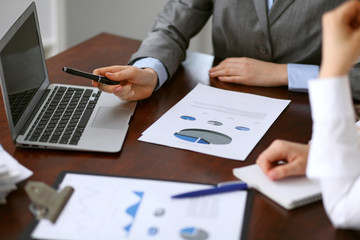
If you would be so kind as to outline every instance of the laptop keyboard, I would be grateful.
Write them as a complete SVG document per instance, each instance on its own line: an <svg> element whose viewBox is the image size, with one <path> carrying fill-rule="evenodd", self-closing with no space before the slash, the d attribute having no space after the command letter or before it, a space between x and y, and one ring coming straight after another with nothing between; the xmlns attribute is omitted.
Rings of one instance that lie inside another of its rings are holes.
<svg viewBox="0 0 360 240"><path fill-rule="evenodd" d="M21 115L28 105L30 101L36 92L37 89L35 88L33 89L27 90L22 92L10 95L9 94L9 99L11 112L13 119L14 125L16 125Z"/></svg>
<svg viewBox="0 0 360 240"><path fill-rule="evenodd" d="M26 140L45 143L55 143L77 145L87 123L100 96L101 92L100 90L86 89L75 88L69 87L57 86L51 94L31 128L25 139Z"/></svg>

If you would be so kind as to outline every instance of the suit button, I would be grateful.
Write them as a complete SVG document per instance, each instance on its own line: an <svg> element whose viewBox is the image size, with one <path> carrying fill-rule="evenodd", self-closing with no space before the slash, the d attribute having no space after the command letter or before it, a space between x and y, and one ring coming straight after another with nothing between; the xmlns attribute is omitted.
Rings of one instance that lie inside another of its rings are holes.
<svg viewBox="0 0 360 240"><path fill-rule="evenodd" d="M264 55L266 55L268 52L267 48L263 46L258 46L256 47L259 52Z"/></svg>

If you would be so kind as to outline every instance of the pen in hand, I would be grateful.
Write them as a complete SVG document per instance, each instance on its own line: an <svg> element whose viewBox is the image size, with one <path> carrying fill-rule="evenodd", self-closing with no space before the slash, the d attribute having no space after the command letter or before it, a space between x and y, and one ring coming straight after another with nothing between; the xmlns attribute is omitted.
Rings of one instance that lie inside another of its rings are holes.
<svg viewBox="0 0 360 240"><path fill-rule="evenodd" d="M214 194L223 193L233 191L243 190L247 190L248 188L247 184L243 182L238 182L233 184L219 185L213 188L206 189L188 192L175 195L174 194L171 198L177 199L178 198L185 198L202 196Z"/></svg>
<svg viewBox="0 0 360 240"><path fill-rule="evenodd" d="M90 79L97 82L108 85L121 85L121 82L117 81L114 81L109 79L104 76L98 75L96 75L82 71L75 69L67 67L63 67L63 71L67 73L75 75L81 77L85 78Z"/></svg>

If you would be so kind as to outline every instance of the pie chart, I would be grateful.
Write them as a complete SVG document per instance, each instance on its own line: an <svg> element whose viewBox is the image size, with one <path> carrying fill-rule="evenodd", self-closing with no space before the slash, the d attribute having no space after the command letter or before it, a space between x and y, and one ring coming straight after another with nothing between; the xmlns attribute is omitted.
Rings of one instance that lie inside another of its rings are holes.
<svg viewBox="0 0 360 240"><path fill-rule="evenodd" d="M174 132L174 136L182 140L195 143L202 144L209 144L222 145L231 143L232 139L232 138L222 133L214 131L203 129L184 129L180 131L175 133Z"/></svg>
<svg viewBox="0 0 360 240"><path fill-rule="evenodd" d="M185 228L180 231L180 235L183 239L188 240L204 240L208 239L209 235L206 231L193 227L188 227L190 228Z"/></svg>

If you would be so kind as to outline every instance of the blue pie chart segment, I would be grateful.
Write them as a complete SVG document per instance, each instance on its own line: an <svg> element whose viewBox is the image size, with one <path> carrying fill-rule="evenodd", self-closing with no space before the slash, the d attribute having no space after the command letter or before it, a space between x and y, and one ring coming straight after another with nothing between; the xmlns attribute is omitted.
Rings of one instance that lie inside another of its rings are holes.
<svg viewBox="0 0 360 240"><path fill-rule="evenodd" d="M209 144L209 142L208 142L203 139L197 137L182 135L178 133L175 133L174 135L179 138L186 141L196 143L205 144Z"/></svg>

